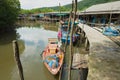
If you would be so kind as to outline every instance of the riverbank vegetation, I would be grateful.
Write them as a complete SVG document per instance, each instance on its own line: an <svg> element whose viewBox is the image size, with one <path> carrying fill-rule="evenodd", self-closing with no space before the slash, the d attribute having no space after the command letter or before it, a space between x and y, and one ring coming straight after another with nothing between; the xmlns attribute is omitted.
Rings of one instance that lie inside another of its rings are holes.
<svg viewBox="0 0 120 80"><path fill-rule="evenodd" d="M1 5L0 10L0 30L1 32L6 30L9 30L11 28L11 25L12 27L15 22L16 22L18 14L19 14L20 8L20 4L19 0L3 0L1 1L0 2L0 7ZM6 27L7 27L7 28L6 29ZM8 29L8 28L9 28L9 29Z"/></svg>
<svg viewBox="0 0 120 80"><path fill-rule="evenodd" d="M45 30L58 31L58 29L59 23L50 22L38 21L39 20L33 21L29 21L25 20L27 21L19 21L15 24L19 25L16 27L24 27L22 26L34 27L39 28L40 27L44 27Z"/></svg>

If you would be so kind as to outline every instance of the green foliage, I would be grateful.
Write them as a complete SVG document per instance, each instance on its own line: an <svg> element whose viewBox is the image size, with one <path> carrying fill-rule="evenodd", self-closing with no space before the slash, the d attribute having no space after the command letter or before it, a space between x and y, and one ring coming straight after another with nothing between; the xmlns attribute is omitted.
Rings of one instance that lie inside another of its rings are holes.
<svg viewBox="0 0 120 80"><path fill-rule="evenodd" d="M28 10L21 9L21 12L19 13L24 14L29 14L40 13L51 12L55 11L53 9L49 8L38 8L34 9Z"/></svg>
<svg viewBox="0 0 120 80"><path fill-rule="evenodd" d="M48 12L53 12L54 10L50 8L45 8L41 9L42 14L43 13Z"/></svg>
<svg viewBox="0 0 120 80"><path fill-rule="evenodd" d="M12 26L15 22L19 13L20 7L20 5L19 0L1 0L3 1L0 0L0 28L3 27L5 27Z"/></svg>
<svg viewBox="0 0 120 80"><path fill-rule="evenodd" d="M20 12L20 14L31 14L31 10L29 10L21 9Z"/></svg>
<svg viewBox="0 0 120 80"><path fill-rule="evenodd" d="M60 10L64 12L65 11L69 11L69 8L67 8L63 6L62 7L61 5Z"/></svg>
<svg viewBox="0 0 120 80"><path fill-rule="evenodd" d="M56 12L63 11L70 11L71 9L71 4L69 4L64 6L58 7L60 6L52 7L47 7L49 8L45 7L43 8L39 8L28 10L23 10L22 8L21 13L31 14L29 13L41 13L50 12L54 12L58 11ZM118 0L83 0L79 2L78 3L78 10L83 10L93 5L103 3L114 1L120 1Z"/></svg>

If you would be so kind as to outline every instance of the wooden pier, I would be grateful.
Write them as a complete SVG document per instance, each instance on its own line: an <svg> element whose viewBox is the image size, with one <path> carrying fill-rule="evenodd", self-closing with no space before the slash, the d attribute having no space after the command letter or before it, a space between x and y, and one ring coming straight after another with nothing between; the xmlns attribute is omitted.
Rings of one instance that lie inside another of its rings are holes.
<svg viewBox="0 0 120 80"><path fill-rule="evenodd" d="M109 38L116 43L116 44L120 46L120 36L106 36ZM103 30L102 29L97 27L92 27L102 33Z"/></svg>
<svg viewBox="0 0 120 80"><path fill-rule="evenodd" d="M81 30L85 32L85 37L87 37L87 43L88 41L90 45L89 46L89 71L87 80L119 80L120 78L119 73L120 75L120 48L117 44L107 37L103 35L103 34L96 30L91 27L84 24L84 25L82 24L77 25L81 28Z"/></svg>

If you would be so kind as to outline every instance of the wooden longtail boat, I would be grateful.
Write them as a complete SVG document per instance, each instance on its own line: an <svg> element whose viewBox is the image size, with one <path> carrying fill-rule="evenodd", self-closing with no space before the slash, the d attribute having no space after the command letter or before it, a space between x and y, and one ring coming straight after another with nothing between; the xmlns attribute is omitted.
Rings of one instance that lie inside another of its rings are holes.
<svg viewBox="0 0 120 80"><path fill-rule="evenodd" d="M58 32L58 36L57 34L59 41L60 39L62 43L66 43L66 38L67 40L67 45L68 44L70 44L70 31L71 30L67 31L68 26L66 25L62 25L59 30ZM78 38L80 35L79 35L75 33L74 33L72 37L72 42L75 43L76 43ZM67 38L67 34L68 36L68 40Z"/></svg>
<svg viewBox="0 0 120 80"><path fill-rule="evenodd" d="M49 38L48 40L48 44L46 48L44 50L42 55L43 61L44 64L49 71L54 75L56 75L59 71L63 63L64 58L64 54L62 50L61 50L59 46L58 48L57 38ZM51 64L54 63L54 65ZM58 66L55 66L56 65Z"/></svg>

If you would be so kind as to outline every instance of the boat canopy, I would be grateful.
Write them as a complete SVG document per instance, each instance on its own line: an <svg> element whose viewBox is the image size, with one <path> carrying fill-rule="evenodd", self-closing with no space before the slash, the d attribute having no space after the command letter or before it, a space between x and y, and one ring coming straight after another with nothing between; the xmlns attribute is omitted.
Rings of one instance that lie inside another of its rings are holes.
<svg viewBox="0 0 120 80"><path fill-rule="evenodd" d="M69 14L66 13L59 13L55 15L59 16L65 16Z"/></svg>

